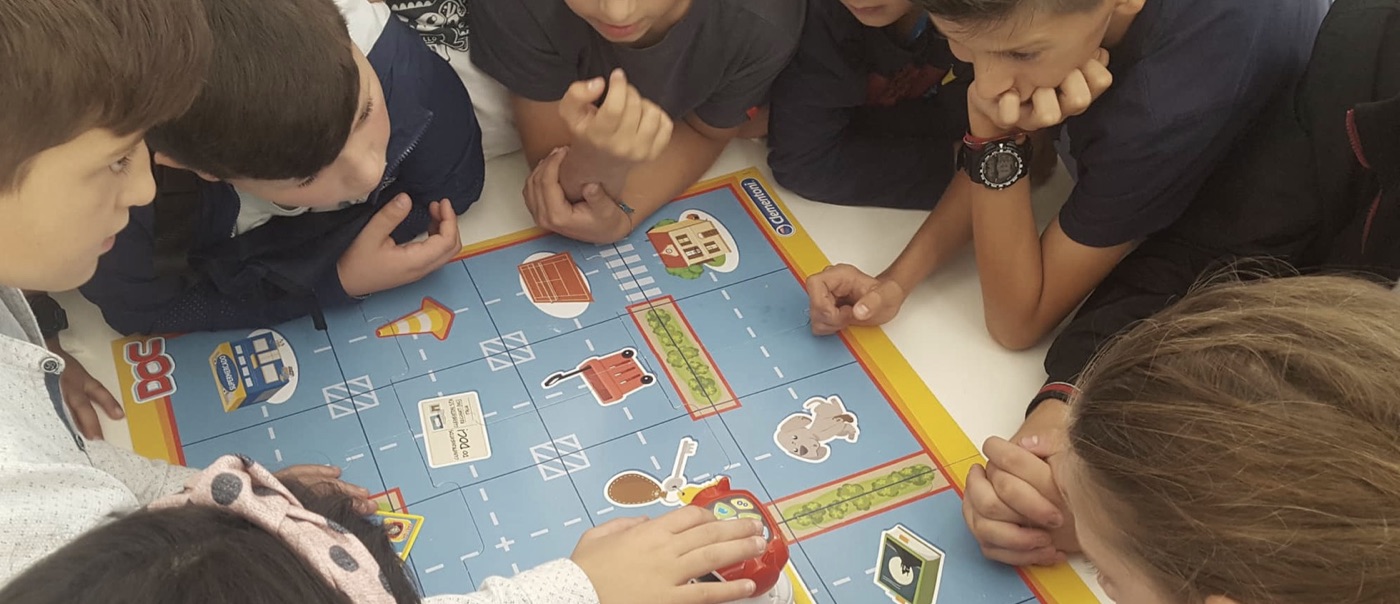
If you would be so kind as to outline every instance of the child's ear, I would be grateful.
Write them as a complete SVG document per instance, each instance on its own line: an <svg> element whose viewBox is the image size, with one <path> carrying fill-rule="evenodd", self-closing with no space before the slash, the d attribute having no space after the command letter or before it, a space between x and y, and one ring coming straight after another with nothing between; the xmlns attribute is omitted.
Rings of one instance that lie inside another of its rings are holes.
<svg viewBox="0 0 1400 604"><path fill-rule="evenodd" d="M1145 4L1146 0L1113 0L1114 4L1114 12L1123 15L1135 15L1141 12Z"/></svg>
<svg viewBox="0 0 1400 604"><path fill-rule="evenodd" d="M221 180L211 174L197 170L193 170L171 157L161 152L155 152L153 155L153 160L156 164L187 171L192 172L204 180L211 182L220 182Z"/></svg>

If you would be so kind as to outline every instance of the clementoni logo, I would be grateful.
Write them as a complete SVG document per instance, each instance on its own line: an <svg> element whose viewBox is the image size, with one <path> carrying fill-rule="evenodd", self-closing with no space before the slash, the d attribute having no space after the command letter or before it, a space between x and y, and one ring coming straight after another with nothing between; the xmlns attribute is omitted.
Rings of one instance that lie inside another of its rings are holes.
<svg viewBox="0 0 1400 604"><path fill-rule="evenodd" d="M132 398L136 403L145 403L171 396L176 392L176 384L173 378L175 366L173 358L165 352L165 338L156 337L146 340L140 340L127 343L122 350L133 377Z"/></svg>
<svg viewBox="0 0 1400 604"><path fill-rule="evenodd" d="M785 214L783 210L769 194L759 181L749 177L741 182L741 186L754 204L765 217L768 224L778 235L786 237L795 233L796 229L795 225Z"/></svg>
<svg viewBox="0 0 1400 604"><path fill-rule="evenodd" d="M237 389L239 382L235 374L234 363L233 359L227 355L220 354L216 357L215 362L217 368L215 372L222 382L221 385L225 392L232 392Z"/></svg>

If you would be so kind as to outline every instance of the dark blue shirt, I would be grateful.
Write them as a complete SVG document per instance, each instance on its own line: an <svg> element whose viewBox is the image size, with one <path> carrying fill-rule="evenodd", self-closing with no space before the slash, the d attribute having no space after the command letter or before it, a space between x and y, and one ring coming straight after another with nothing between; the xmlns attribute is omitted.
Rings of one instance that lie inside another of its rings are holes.
<svg viewBox="0 0 1400 604"><path fill-rule="evenodd" d="M1078 183L1059 215L1060 225L1071 239L1086 246L1107 247L1138 240L1167 227L1182 214L1216 164L1272 98L1280 94L1301 74L1318 28L1329 5L1328 0L1148 0L1121 43L1111 53L1110 67L1115 84L1085 114L1067 121L1068 155L1065 159Z"/></svg>
<svg viewBox="0 0 1400 604"><path fill-rule="evenodd" d="M795 57L773 85L769 138L769 162L778 183L807 198L836 204L930 209L941 195L954 173L954 143L967 131L966 88L972 77L972 66L956 61L947 42L929 25L911 37L893 27L873 28L861 24L839 0L809 0L807 22Z"/></svg>

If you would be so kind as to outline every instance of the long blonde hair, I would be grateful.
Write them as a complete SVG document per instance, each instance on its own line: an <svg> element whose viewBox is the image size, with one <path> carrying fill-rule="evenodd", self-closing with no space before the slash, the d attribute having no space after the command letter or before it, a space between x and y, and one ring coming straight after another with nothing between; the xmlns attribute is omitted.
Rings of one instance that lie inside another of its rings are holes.
<svg viewBox="0 0 1400 604"><path fill-rule="evenodd" d="M1193 603L1218 594L1251 604L1375 603L1400 601L1400 296L1373 284L1343 277L1299 277L1207 286L1109 345L1086 373L1073 405L1070 438L1085 484L1098 493L1096 506L1115 515L1115 544L1147 569L1159 588Z"/></svg>

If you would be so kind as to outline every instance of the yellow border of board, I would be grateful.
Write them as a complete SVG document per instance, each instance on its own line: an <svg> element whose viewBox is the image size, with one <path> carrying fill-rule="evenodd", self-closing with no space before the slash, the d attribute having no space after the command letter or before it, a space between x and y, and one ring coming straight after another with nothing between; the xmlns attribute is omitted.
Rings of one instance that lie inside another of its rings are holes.
<svg viewBox="0 0 1400 604"><path fill-rule="evenodd" d="M913 426L918 436L950 474L959 492L963 491L968 470L972 463L983 461L981 454L882 330L878 328L851 328L843 335L871 375ZM168 400L134 404L131 396L134 379L122 353L125 344L138 338L128 338L113 342L112 348L134 447L142 455L178 463L182 458L169 418ZM746 195L740 183L747 179L755 179L795 228L789 236L777 236L767 229L764 234L803 280L829 266L830 262L801 226L758 168L750 168L698 183L689 189L681 198L731 186L742 203ZM1094 601L1094 596L1077 574L1066 564L1050 568L1029 568L1022 572L1034 590L1049 604L1075 604ZM540 228L532 228L464 246L456 258L465 258L549 234ZM752 204L741 203L747 211L761 223L763 219Z"/></svg>

